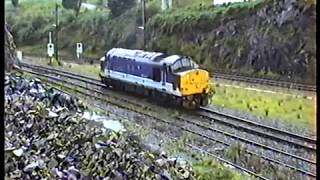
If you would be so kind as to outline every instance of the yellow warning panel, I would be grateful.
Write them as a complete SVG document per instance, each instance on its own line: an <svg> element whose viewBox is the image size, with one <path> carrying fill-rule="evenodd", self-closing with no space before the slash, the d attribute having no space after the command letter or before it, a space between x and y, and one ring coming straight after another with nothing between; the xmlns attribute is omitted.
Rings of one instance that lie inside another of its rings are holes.
<svg viewBox="0 0 320 180"><path fill-rule="evenodd" d="M179 73L180 77L180 90L183 96L191 95L196 94L207 94L209 91L209 74L207 71L199 69L194 69L192 70L191 70Z"/></svg>

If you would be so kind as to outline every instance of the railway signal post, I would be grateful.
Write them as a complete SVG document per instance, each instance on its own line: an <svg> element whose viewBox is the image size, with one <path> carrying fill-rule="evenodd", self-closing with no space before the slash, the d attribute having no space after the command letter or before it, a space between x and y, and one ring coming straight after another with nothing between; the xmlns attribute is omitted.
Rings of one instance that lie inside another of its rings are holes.
<svg viewBox="0 0 320 180"><path fill-rule="evenodd" d="M82 61L83 45L82 43L81 43L77 43L76 45L76 49L77 59L80 61Z"/></svg>

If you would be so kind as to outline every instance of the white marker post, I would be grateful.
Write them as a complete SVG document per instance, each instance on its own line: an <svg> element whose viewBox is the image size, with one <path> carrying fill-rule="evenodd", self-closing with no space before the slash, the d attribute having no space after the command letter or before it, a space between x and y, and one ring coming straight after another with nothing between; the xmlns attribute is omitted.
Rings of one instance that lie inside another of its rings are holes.
<svg viewBox="0 0 320 180"><path fill-rule="evenodd" d="M81 60L81 56L83 52L83 47L82 43L77 43L76 46L76 51L78 60L82 61Z"/></svg>
<svg viewBox="0 0 320 180"><path fill-rule="evenodd" d="M51 32L49 32L49 43L47 45L47 53L50 59L50 62L48 63L52 64L52 58L54 54L54 45L51 40Z"/></svg>
<svg viewBox="0 0 320 180"><path fill-rule="evenodd" d="M22 57L23 59L22 52L23 51L17 51L16 53L18 61L21 62L22 62Z"/></svg>

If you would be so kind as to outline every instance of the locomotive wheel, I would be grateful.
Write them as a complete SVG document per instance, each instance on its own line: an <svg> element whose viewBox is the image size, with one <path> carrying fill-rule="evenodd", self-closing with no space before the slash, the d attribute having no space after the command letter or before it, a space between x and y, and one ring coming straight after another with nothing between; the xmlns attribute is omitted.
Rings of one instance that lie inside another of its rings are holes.
<svg viewBox="0 0 320 180"><path fill-rule="evenodd" d="M185 100L182 102L182 106L187 109L192 109L192 110L196 109L200 107L200 105L197 101L193 100L189 101L191 100Z"/></svg>
<svg viewBox="0 0 320 180"><path fill-rule="evenodd" d="M181 103L183 103L182 99L178 97L179 98L174 98L174 101L175 105L180 106L184 105Z"/></svg>
<svg viewBox="0 0 320 180"><path fill-rule="evenodd" d="M208 98L203 98L201 102L202 107L203 106L207 106L209 103L209 102Z"/></svg>

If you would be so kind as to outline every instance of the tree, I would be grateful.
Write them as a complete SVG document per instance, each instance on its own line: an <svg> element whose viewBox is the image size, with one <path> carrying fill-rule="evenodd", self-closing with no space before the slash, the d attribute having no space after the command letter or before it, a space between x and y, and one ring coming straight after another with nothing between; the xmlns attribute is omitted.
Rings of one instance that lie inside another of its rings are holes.
<svg viewBox="0 0 320 180"><path fill-rule="evenodd" d="M80 9L82 0L63 0L62 3L63 7L66 9L73 9L76 13L76 17L79 13Z"/></svg>
<svg viewBox="0 0 320 180"><path fill-rule="evenodd" d="M113 17L116 17L120 15L127 10L131 8L135 5L135 0L108 0L108 6L110 10Z"/></svg>
<svg viewBox="0 0 320 180"><path fill-rule="evenodd" d="M14 7L18 7L19 3L19 0L11 0L12 4Z"/></svg>

